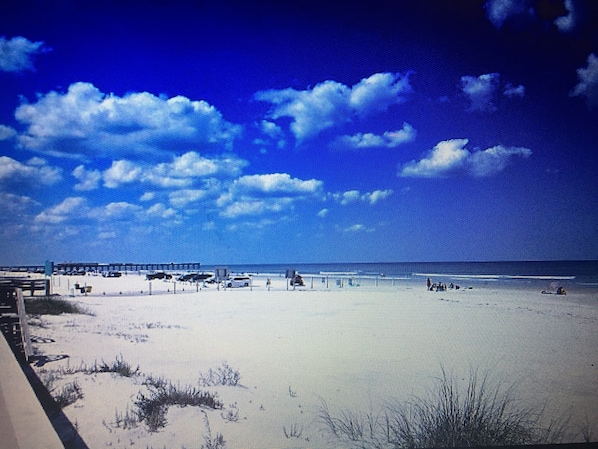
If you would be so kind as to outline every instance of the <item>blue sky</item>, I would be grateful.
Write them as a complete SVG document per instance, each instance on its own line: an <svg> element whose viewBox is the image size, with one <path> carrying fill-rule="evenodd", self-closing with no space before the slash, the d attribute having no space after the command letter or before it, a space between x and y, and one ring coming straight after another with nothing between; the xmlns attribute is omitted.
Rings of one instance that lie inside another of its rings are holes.
<svg viewBox="0 0 598 449"><path fill-rule="evenodd" d="M598 125L598 8L592 0L389 1L347 2L60 1L10 0L0 6L0 129L0 264L18 264L69 261L197 261L208 264L311 262L435 261L590 259L598 258Z"/></svg>

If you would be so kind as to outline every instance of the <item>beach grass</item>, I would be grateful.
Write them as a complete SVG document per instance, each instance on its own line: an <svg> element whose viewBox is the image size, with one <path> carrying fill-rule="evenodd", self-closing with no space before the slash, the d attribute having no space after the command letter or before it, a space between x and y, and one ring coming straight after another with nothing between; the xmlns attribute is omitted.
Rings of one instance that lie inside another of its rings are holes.
<svg viewBox="0 0 598 449"><path fill-rule="evenodd" d="M204 435L204 439L205 445L203 444L201 445L201 449L226 449L226 442L222 434L218 432L214 435L212 435L212 431L206 411L202 411L203 415L204 422L206 427L206 435Z"/></svg>
<svg viewBox="0 0 598 449"><path fill-rule="evenodd" d="M78 400L84 397L82 389L75 378L75 380L64 385L59 390L55 385L62 377L54 370L50 371L44 371L40 373L42 382L47 391L48 391L56 403L60 408L64 408L74 403Z"/></svg>
<svg viewBox="0 0 598 449"><path fill-rule="evenodd" d="M329 432L349 447L368 448L410 448L504 446L532 444L552 444L561 442L568 425L568 420L566 416L544 422L543 408L537 409L519 406L513 387L505 388L499 383L495 386L490 384L488 375L479 376L477 371L472 371L467 385L463 391L453 377L443 369L436 386L427 397L414 399L405 403L391 399L378 413L344 410L333 416L326 402L322 401L319 416Z"/></svg>
<svg viewBox="0 0 598 449"><path fill-rule="evenodd" d="M83 398L84 396L81 388L76 379L75 381L65 384L60 390L57 394L52 394L55 401L60 407L60 408L64 408L74 403L78 400Z"/></svg>
<svg viewBox="0 0 598 449"><path fill-rule="evenodd" d="M42 297L28 297L24 298L26 313L33 316L46 315L77 314L82 314L91 315L91 313L77 304L57 296L46 296Z"/></svg>
<svg viewBox="0 0 598 449"><path fill-rule="evenodd" d="M167 384L157 387L150 387L148 395L139 391L135 404L139 420L145 422L147 427L150 432L155 432L159 429L167 425L166 414L169 407L174 406L186 407L187 406L206 407L212 409L222 409L222 403L216 399L216 394L200 390L194 387L188 386L181 387L169 382Z"/></svg>
<svg viewBox="0 0 598 449"><path fill-rule="evenodd" d="M241 376L238 370L233 368L224 360L221 365L215 369L210 368L206 373L199 373L199 384L205 387L210 386L238 386L241 379Z"/></svg>
<svg viewBox="0 0 598 449"><path fill-rule="evenodd" d="M88 374L97 373L114 373L119 375L123 377L132 377L140 374L140 367L133 368L131 364L125 361L121 354L119 358L118 355L115 360L109 363L102 361L99 365L96 361L91 367L84 371Z"/></svg>
<svg viewBox="0 0 598 449"><path fill-rule="evenodd" d="M123 355L115 356L115 360L111 362L105 362L103 359L99 364L96 360L91 366L83 363L77 366L72 366L68 363L64 366L51 371L58 376L71 375L79 373L90 375L90 374L107 373L113 373L123 377L133 377L141 374L140 367L138 366L134 368L131 364L125 361Z"/></svg>

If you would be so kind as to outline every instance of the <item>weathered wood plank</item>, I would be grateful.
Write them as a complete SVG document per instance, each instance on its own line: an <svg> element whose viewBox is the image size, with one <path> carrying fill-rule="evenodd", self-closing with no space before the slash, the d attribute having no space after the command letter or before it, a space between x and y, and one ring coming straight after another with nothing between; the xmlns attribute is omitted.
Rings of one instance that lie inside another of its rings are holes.
<svg viewBox="0 0 598 449"><path fill-rule="evenodd" d="M22 290L17 288L16 291L17 297L16 299L17 309L19 317L21 329L21 337L26 360L29 362L30 359L33 354L31 343L30 333L28 327L25 306L23 297Z"/></svg>

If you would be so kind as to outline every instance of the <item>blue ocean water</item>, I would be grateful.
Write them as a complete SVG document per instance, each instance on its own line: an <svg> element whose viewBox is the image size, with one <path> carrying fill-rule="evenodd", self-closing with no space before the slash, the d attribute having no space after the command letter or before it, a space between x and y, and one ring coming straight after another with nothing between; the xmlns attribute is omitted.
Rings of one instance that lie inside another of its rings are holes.
<svg viewBox="0 0 598 449"><path fill-rule="evenodd" d="M598 287L598 261L513 261L509 262L410 262L358 263L307 263L228 265L229 271L237 273L264 273L284 275L287 269L292 269L303 275L330 275L366 277L391 278L423 282L429 277L439 281L466 284L486 283L495 282L517 286L527 285L548 288L555 285L585 287ZM201 266L206 270L214 269L216 266Z"/></svg>

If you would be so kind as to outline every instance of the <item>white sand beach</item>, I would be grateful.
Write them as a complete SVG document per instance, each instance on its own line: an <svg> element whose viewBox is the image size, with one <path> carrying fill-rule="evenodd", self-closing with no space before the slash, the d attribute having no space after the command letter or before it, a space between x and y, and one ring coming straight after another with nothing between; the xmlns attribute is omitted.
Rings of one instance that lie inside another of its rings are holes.
<svg viewBox="0 0 598 449"><path fill-rule="evenodd" d="M570 291L567 296L543 295L540 291L486 286L480 288L429 292L424 285L398 281L382 285L340 286L306 278L306 285L293 291L282 277L274 278L270 291L263 276L254 276L252 288L223 289L155 280L150 287L144 275L130 273L120 278L56 276L53 281L54 291L84 307L90 314L45 315L32 321L31 331L39 358L34 370L42 377L65 368L120 358L141 370L139 375L128 378L111 373L63 374L54 385L77 381L84 397L63 409L90 448L201 448L207 431L206 418L213 436L222 433L227 448L341 448L317 416L324 400L332 410L376 410L390 398L408 400L433 388L442 368L466 381L471 368L490 372L493 379L515 385L524 404L545 406L548 416L571 411L571 429L577 432L584 422L598 430L598 290ZM240 385L207 387L223 404L222 410L193 407L169 407L166 426L153 433L143 424L127 430L117 426L119 418L134 410L138 393L147 391L143 383L147 376L162 377L176 385L197 387L200 374L223 366L224 361L241 375ZM68 297L75 282L92 287L91 294Z"/></svg>

